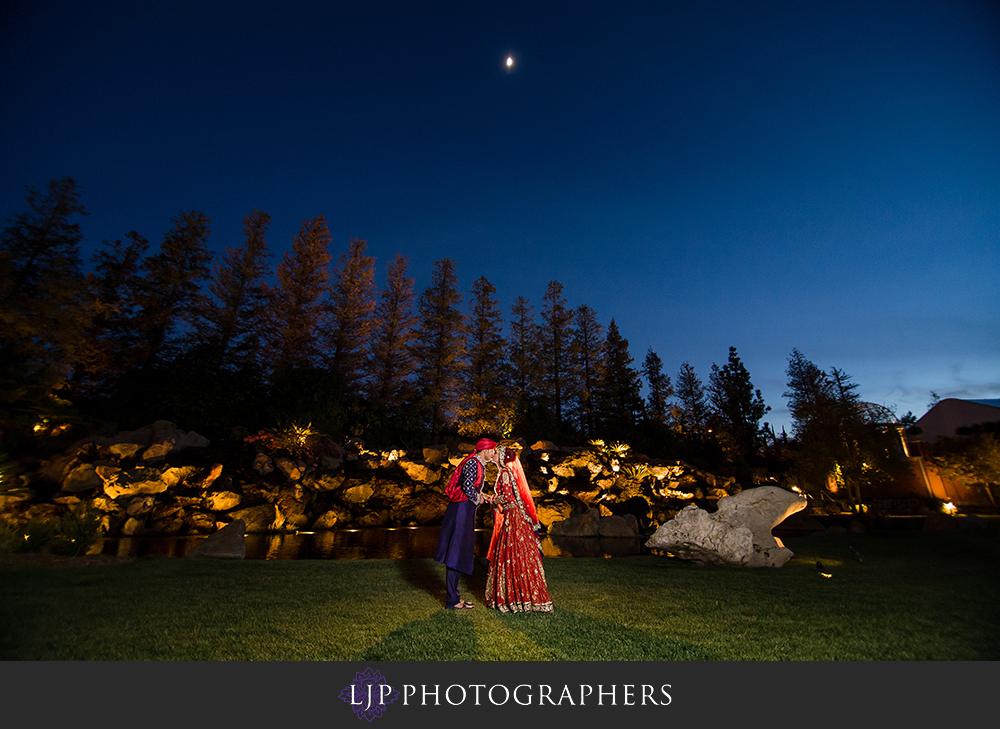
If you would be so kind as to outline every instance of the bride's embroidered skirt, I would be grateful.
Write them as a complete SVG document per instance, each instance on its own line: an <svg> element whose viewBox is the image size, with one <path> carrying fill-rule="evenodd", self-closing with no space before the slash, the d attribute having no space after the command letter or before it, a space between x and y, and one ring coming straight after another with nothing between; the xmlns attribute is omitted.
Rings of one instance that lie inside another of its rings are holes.
<svg viewBox="0 0 1000 729"><path fill-rule="evenodd" d="M499 526L500 532L497 536L492 560L489 565L485 595L488 607L504 612L553 612L553 604L547 588L538 539L533 530L516 511L508 511Z"/></svg>

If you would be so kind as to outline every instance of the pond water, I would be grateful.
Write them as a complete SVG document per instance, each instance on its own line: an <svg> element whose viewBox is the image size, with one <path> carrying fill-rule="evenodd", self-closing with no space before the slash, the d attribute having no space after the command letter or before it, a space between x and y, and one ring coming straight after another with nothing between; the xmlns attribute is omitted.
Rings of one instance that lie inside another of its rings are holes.
<svg viewBox="0 0 1000 729"><path fill-rule="evenodd" d="M381 559L432 558L436 549L440 527L402 527L267 534L248 534L245 538L246 558L268 560L326 559ZM618 557L646 553L642 539L563 538L544 536L542 540L543 557ZM105 538L100 547L101 554L136 557L155 555L159 556L180 557L206 536L186 536L182 537L131 537ZM485 557L492 533L490 529L477 529L475 555Z"/></svg>

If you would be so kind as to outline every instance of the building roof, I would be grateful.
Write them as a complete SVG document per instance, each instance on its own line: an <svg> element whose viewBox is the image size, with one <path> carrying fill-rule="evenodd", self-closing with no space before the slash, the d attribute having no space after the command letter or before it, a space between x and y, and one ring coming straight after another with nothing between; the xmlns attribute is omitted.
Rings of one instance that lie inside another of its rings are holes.
<svg viewBox="0 0 1000 729"><path fill-rule="evenodd" d="M953 398L947 398L938 402L923 416L916 421L915 426L920 428L919 439L933 444L941 437L954 437L958 429L981 424L1000 421L1000 399L974 400L965 400Z"/></svg>

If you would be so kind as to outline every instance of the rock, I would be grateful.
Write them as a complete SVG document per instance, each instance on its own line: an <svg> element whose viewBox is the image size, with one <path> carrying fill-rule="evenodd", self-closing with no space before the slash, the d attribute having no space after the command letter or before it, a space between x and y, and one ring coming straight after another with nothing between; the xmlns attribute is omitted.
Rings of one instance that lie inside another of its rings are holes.
<svg viewBox="0 0 1000 729"><path fill-rule="evenodd" d="M307 526L309 519L306 513L306 505L302 500L303 493L301 487L284 487L280 492L276 505L282 518L284 528L292 529L301 529Z"/></svg>
<svg viewBox="0 0 1000 729"><path fill-rule="evenodd" d="M781 567L794 555L771 532L772 528L783 521L789 516L806 508L808 503L804 496L775 486L764 486L744 490L739 493L719 500L715 516L735 524L744 523L752 530L754 551L747 566Z"/></svg>
<svg viewBox="0 0 1000 729"><path fill-rule="evenodd" d="M371 511L364 514L357 520L359 528L381 528L390 525L390 512L387 510L380 511Z"/></svg>
<svg viewBox="0 0 1000 729"><path fill-rule="evenodd" d="M173 450L174 446L173 442L166 442L162 443L155 443L144 450L140 459L145 462L153 462L161 460Z"/></svg>
<svg viewBox="0 0 1000 729"><path fill-rule="evenodd" d="M636 532L622 516L610 516L608 517L602 517L599 522L598 535L603 538L635 538Z"/></svg>
<svg viewBox="0 0 1000 729"><path fill-rule="evenodd" d="M550 441L540 440L530 447L531 451L540 452L559 452L559 447Z"/></svg>
<svg viewBox="0 0 1000 729"><path fill-rule="evenodd" d="M222 474L224 467L222 463L215 463L209 468L199 474L197 478L191 481L191 485L204 490L209 489Z"/></svg>
<svg viewBox="0 0 1000 729"><path fill-rule="evenodd" d="M109 439L93 439L109 448L124 444L137 446L134 452L143 449L142 459L146 461L156 461L171 453L190 447L206 447L210 444L207 439L193 432L185 433L172 423L165 420L161 420L135 431L120 433ZM130 447L121 451L128 452Z"/></svg>
<svg viewBox="0 0 1000 729"><path fill-rule="evenodd" d="M184 516L185 511L183 506L177 503L161 503L154 506L151 513L151 518L155 521L171 518L180 518Z"/></svg>
<svg viewBox="0 0 1000 729"><path fill-rule="evenodd" d="M441 471L429 463L423 462L418 462L404 459L399 461L399 465L406 473L411 480L424 484L430 484L437 483L441 478Z"/></svg>
<svg viewBox="0 0 1000 729"><path fill-rule="evenodd" d="M448 461L448 450L446 446L438 445L424 448L422 452L423 456L423 460L427 463L435 465L441 465Z"/></svg>
<svg viewBox="0 0 1000 729"><path fill-rule="evenodd" d="M548 532L554 536L575 537L595 537L599 535L600 515L598 509L590 509L584 513L561 521L552 522Z"/></svg>
<svg viewBox="0 0 1000 729"><path fill-rule="evenodd" d="M121 533L126 536L131 536L135 535L141 531L144 523L141 520L134 517L129 517L122 526Z"/></svg>
<svg viewBox="0 0 1000 729"><path fill-rule="evenodd" d="M658 528L645 545L650 548L662 549L682 559L692 561L698 564L736 565L741 566L747 564L753 549L753 533L747 525L734 525L719 519L713 519L709 513L692 504L680 510L672 520Z"/></svg>
<svg viewBox="0 0 1000 729"><path fill-rule="evenodd" d="M62 491L69 493L80 493L86 491L95 490L103 486L103 481L97 474L93 465L85 462L69 472L61 486Z"/></svg>
<svg viewBox="0 0 1000 729"><path fill-rule="evenodd" d="M28 502L35 497L35 493L32 489L26 488L20 488L16 489L11 489L0 492L0 511L5 511L10 507L20 503Z"/></svg>
<svg viewBox="0 0 1000 729"><path fill-rule="evenodd" d="M333 491L337 489L342 485L346 478L345 474L327 475L323 475L311 474L304 477L302 482L305 487L321 492Z"/></svg>
<svg viewBox="0 0 1000 729"><path fill-rule="evenodd" d="M635 535L637 535L640 528L639 523L637 518L634 514L628 513L622 515L622 517L628 525Z"/></svg>
<svg viewBox="0 0 1000 729"><path fill-rule="evenodd" d="M241 495L231 491L219 491L207 495L203 502L203 506L206 510L213 511L228 511L237 507L241 501Z"/></svg>
<svg viewBox="0 0 1000 729"><path fill-rule="evenodd" d="M312 529L317 530L324 530L333 529L340 521L346 521L349 517L349 512L335 508L322 513L312 524Z"/></svg>
<svg viewBox="0 0 1000 729"><path fill-rule="evenodd" d="M212 532L215 528L215 519L212 515L201 512L193 512L185 515L183 521L190 531L201 533L207 533Z"/></svg>
<svg viewBox="0 0 1000 729"><path fill-rule="evenodd" d="M215 532L193 546L185 553L185 557L202 557L232 559L245 559L245 543L246 525L243 520L237 519L225 527Z"/></svg>
<svg viewBox="0 0 1000 729"><path fill-rule="evenodd" d="M110 499L116 499L126 496L161 493L167 491L168 483L161 478L161 473L154 468L139 467L132 469L123 469L102 466L96 469L97 474L102 478L104 485L104 492Z"/></svg>
<svg viewBox="0 0 1000 729"><path fill-rule="evenodd" d="M448 497L438 491L430 490L424 490L412 495L405 495L391 502L390 518L392 523L399 524L433 525L440 524L444 517L449 501Z"/></svg>
<svg viewBox="0 0 1000 729"><path fill-rule="evenodd" d="M119 512L121 507L113 500L105 496L97 496L90 500L90 504L100 511L107 513L115 513Z"/></svg>
<svg viewBox="0 0 1000 729"><path fill-rule="evenodd" d="M183 518L179 516L174 516L155 520L151 523L150 531L159 535L172 536L180 534L184 530L185 522Z"/></svg>
<svg viewBox="0 0 1000 729"><path fill-rule="evenodd" d="M274 463L278 470L285 475L286 478L292 481L298 481L302 476L305 470L304 464L300 464L287 458L282 457L274 458Z"/></svg>
<svg viewBox="0 0 1000 729"><path fill-rule="evenodd" d="M867 529L863 523L857 520L851 520L848 525L847 530L849 533L858 534L862 534L866 533Z"/></svg>
<svg viewBox="0 0 1000 729"><path fill-rule="evenodd" d="M126 512L129 516L138 517L150 513L154 508L156 501L153 496L146 495L135 497L130 500L126 508Z"/></svg>
<svg viewBox="0 0 1000 729"><path fill-rule="evenodd" d="M237 510L230 513L233 518L245 522L245 532L265 532L280 529L282 525L281 516L277 508L272 504L265 504Z"/></svg>
<svg viewBox="0 0 1000 729"><path fill-rule="evenodd" d="M133 457L143 448L139 444L133 443L117 443L108 446L103 450L109 455L114 457L119 460L124 459L128 459Z"/></svg>
<svg viewBox="0 0 1000 729"><path fill-rule="evenodd" d="M256 473L263 476L271 473L274 469L274 465L272 459L264 453L257 453L251 466Z"/></svg>
<svg viewBox="0 0 1000 729"><path fill-rule="evenodd" d="M81 464L81 460L78 453L79 449L74 447L70 449L66 452L49 460L42 461L37 472L38 476L45 480L51 481L55 483L62 484L67 478L71 472Z"/></svg>
<svg viewBox="0 0 1000 729"><path fill-rule="evenodd" d="M560 461L559 466L564 469L572 469L572 473L568 477L584 476L589 480L604 470L604 465L593 452L586 450L572 452Z"/></svg>
<svg viewBox="0 0 1000 729"><path fill-rule="evenodd" d="M575 478L576 472L573 467L565 464L556 464L551 466L551 470L554 475L562 479L570 479Z"/></svg>
<svg viewBox="0 0 1000 729"><path fill-rule="evenodd" d="M374 492L374 488L368 483L364 483L347 488L343 493L341 497L345 502L357 504L361 504L367 502L372 496Z"/></svg>
<svg viewBox="0 0 1000 729"><path fill-rule="evenodd" d="M713 515L692 504L679 511L674 519L661 526L646 543L646 547L662 549L679 557L700 563L758 567L762 566L781 567L794 554L770 533L773 526L806 506L804 497L776 487L766 486L748 490L719 500L719 509Z"/></svg>
<svg viewBox="0 0 1000 729"><path fill-rule="evenodd" d="M171 488L184 483L194 474L198 471L197 467L190 466L167 468L160 474L160 478L166 483L168 488Z"/></svg>
<svg viewBox="0 0 1000 729"><path fill-rule="evenodd" d="M320 458L320 464L324 470L332 472L340 469L343 463L343 459L339 457L325 455Z"/></svg>
<svg viewBox="0 0 1000 729"><path fill-rule="evenodd" d="M553 523L566 520L574 516L584 513L588 508L586 503L573 496L565 495L546 495L542 497L538 497L533 494L537 514L539 521L547 530Z"/></svg>

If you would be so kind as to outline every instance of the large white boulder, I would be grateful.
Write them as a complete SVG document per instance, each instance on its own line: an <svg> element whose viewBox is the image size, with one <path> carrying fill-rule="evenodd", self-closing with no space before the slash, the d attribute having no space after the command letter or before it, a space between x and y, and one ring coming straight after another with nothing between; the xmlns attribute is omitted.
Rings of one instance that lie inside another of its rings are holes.
<svg viewBox="0 0 1000 729"><path fill-rule="evenodd" d="M794 554L771 534L771 529L790 515L806 508L806 500L802 496L777 487L766 486L746 490L719 500L717 512L709 513L692 504L684 508L670 521L660 527L646 543L646 547L662 549L678 557L699 563L757 567L782 567Z"/></svg>

